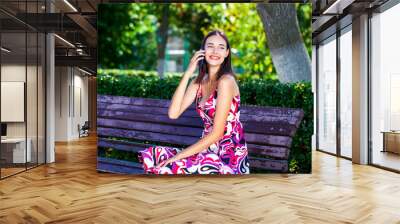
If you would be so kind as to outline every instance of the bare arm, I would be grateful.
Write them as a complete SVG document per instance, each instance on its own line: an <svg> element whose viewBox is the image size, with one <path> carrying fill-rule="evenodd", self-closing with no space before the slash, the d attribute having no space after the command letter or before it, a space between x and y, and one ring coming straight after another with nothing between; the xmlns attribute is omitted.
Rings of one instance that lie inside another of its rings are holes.
<svg viewBox="0 0 400 224"><path fill-rule="evenodd" d="M194 72L197 66L198 61L204 58L204 51L202 50L196 52L194 56L192 57L191 61L187 70L184 74L178 86L173 95L170 106L169 105L168 115L170 119L177 119L194 101L199 84L194 83L194 80L191 82L186 90L187 85L190 77Z"/></svg>
<svg viewBox="0 0 400 224"><path fill-rule="evenodd" d="M219 80L218 87L218 94L216 110L214 118L213 128L211 132L194 144L188 147L164 163L160 164L160 166L165 165L171 162L185 158L200 152L207 148L214 143L220 140L223 136L226 123L234 93L235 81L233 77L228 76L224 76Z"/></svg>
<svg viewBox="0 0 400 224"><path fill-rule="evenodd" d="M175 92L172 98L170 106L169 105L168 115L170 119L177 119L193 102L194 101L199 84L194 83L194 78L186 90L186 87L189 80L189 76L185 74L181 80L179 85L175 91Z"/></svg>

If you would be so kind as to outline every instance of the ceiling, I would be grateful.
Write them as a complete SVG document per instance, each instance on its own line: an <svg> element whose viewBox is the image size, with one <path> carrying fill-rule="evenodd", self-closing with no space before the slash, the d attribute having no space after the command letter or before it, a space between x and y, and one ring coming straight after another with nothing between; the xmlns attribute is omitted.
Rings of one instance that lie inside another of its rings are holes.
<svg viewBox="0 0 400 224"><path fill-rule="evenodd" d="M332 35L338 30L340 30L352 23L353 18L365 13L372 12L387 2L389 0L312 0L313 7L312 16L312 32L313 44L316 44Z"/></svg>
<svg viewBox="0 0 400 224"><path fill-rule="evenodd" d="M0 23L2 34L2 45L12 50L7 55L8 60L22 58L26 55L30 58L37 53L37 42L35 38L37 33L51 32L57 34L55 38L55 43L56 65L62 66L66 65L73 66L79 66L96 74L97 60L97 5L109 1L95 0L47 0L47 6L45 0L36 0L32 1L20 0L0 0ZM39 48L44 47L40 43ZM27 34L25 39L25 31ZM35 33L35 35L29 33Z"/></svg>

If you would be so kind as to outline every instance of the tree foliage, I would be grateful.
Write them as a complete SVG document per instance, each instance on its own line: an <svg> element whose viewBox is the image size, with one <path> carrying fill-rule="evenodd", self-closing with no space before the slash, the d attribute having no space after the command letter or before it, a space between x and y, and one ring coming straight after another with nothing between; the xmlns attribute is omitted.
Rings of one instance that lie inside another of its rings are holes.
<svg viewBox="0 0 400 224"><path fill-rule="evenodd" d="M100 67L115 68L134 68L148 70L155 70L156 66L157 48L156 36L157 18L154 14L154 8L149 4L100 4L98 16L98 28L99 36L98 45L99 63Z"/></svg>
<svg viewBox="0 0 400 224"><path fill-rule="evenodd" d="M298 21L300 29L303 39L305 45L308 53L311 58L312 52L312 31L311 27L312 21L312 7L311 3L306 3L308 4L298 4L296 5Z"/></svg>
<svg viewBox="0 0 400 224"><path fill-rule="evenodd" d="M274 78L275 71L272 62L268 49L266 45L267 43L262 24L256 10L256 4L224 4L226 3L214 6L208 5L208 12L212 17L212 22L210 27L204 29L204 33L212 29L220 29L225 32L231 44L233 56L232 58L234 67L236 72L244 75L261 76L270 78Z"/></svg>
<svg viewBox="0 0 400 224"><path fill-rule="evenodd" d="M175 3L170 6L169 29L168 36L176 36L186 40L189 45L187 49L190 56L198 49L205 34L213 29L221 29L226 33L233 49L233 65L236 72L245 76L252 76L276 79L276 72L268 48L268 41L265 35L261 21L257 13L256 4L251 3L247 4L221 3L204 4L184 3ZM99 30L99 65L104 68L124 68L148 70L157 70L157 36L156 32L159 26L160 4L135 4L102 4L99 8L98 26ZM300 29L308 52L311 56L311 4L297 4L296 6Z"/></svg>

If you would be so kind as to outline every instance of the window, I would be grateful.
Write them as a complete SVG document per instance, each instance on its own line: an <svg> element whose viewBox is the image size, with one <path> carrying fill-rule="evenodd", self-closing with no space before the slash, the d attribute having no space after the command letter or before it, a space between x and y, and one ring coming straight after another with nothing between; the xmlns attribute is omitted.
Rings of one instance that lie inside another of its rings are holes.
<svg viewBox="0 0 400 224"><path fill-rule="evenodd" d="M340 128L340 154L345 157L352 158L352 37L351 26L349 26L343 30L340 39L340 123L341 121Z"/></svg>
<svg viewBox="0 0 400 224"><path fill-rule="evenodd" d="M399 101L400 91L400 65L398 55L400 51L400 29L397 22L400 21L400 4L399 4L379 14L374 14L371 20L371 100L371 114L372 162L373 164L397 170L400 170L400 134L392 131L400 131L400 105Z"/></svg>
<svg viewBox="0 0 400 224"><path fill-rule="evenodd" d="M332 153L336 153L336 75L336 36L334 35L325 42L319 45L318 52L318 120L318 149L321 150Z"/></svg>

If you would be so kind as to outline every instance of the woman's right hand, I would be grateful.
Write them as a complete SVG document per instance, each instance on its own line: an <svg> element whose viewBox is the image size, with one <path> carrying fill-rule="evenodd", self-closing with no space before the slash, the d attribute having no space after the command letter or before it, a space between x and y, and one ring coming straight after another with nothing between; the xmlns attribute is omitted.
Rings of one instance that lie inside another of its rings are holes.
<svg viewBox="0 0 400 224"><path fill-rule="evenodd" d="M185 73L192 74L195 72L195 71L197 67L198 63L198 61L204 59L205 55L205 50L198 50L200 51L196 51L194 55L191 59L191 60L187 69L187 72Z"/></svg>

